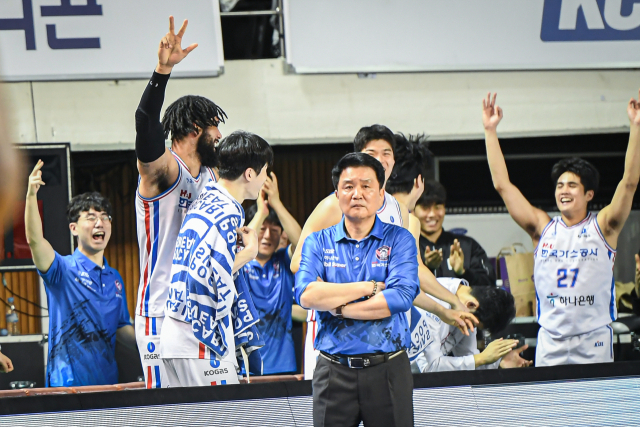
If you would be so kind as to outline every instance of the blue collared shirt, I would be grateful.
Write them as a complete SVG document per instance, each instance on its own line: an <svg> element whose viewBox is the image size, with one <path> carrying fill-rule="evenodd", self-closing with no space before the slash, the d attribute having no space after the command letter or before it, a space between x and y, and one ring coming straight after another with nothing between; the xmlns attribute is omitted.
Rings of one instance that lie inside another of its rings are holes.
<svg viewBox="0 0 640 427"><path fill-rule="evenodd" d="M417 251L414 237L405 229L394 225L382 223L376 215L376 220L370 234L359 242L346 236L344 219L337 225L312 234L304 241L300 267L296 276L295 293L296 301L300 304L300 298L309 283L317 281L317 277L328 283L347 283L374 280L385 283L386 287L382 292L392 316L383 319L371 320L338 319L328 312L317 312L319 326L314 348L332 354L350 355L398 351L410 347L410 335L409 326L405 312L410 308L419 291Z"/></svg>
<svg viewBox="0 0 640 427"><path fill-rule="evenodd" d="M119 273L108 265L105 258L103 268L96 265L77 249L72 255L65 256L55 253L54 261L46 273L39 272L45 284L49 310L49 346L46 385L52 387L114 384L118 382L118 371L115 357L116 329L131 324L127 306L123 280Z"/></svg>
<svg viewBox="0 0 640 427"><path fill-rule="evenodd" d="M289 256L288 247L276 251L263 267L258 261L253 260L244 266L252 298L260 318L257 328L265 342L265 346L260 351L263 361L263 374L285 373L297 371L294 345L292 335L292 320L291 316L293 299L294 276L291 272L289 267L291 260Z"/></svg>

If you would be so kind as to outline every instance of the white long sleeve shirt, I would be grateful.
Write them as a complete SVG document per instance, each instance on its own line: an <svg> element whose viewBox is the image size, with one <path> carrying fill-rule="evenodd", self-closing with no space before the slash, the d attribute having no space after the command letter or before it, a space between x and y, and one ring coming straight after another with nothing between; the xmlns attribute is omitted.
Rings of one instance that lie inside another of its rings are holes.
<svg viewBox="0 0 640 427"><path fill-rule="evenodd" d="M424 350L415 360L412 365L412 371L417 372L436 372L460 370L475 370L475 361L473 356L478 353L476 331L470 332L468 337L457 328L444 323L438 316L425 311L426 321L430 341ZM441 277L437 279L445 288L455 294L460 286L467 286L467 282L461 279ZM497 368L501 361L497 361L492 364L482 366L478 369L488 369ZM437 302L449 309L450 305L438 299L432 298Z"/></svg>

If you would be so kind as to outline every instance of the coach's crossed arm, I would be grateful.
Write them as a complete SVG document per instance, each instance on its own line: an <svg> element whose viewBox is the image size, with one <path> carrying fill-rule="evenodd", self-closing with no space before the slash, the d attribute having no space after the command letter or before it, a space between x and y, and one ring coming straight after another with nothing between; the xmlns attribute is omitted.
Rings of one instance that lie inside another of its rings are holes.
<svg viewBox="0 0 640 427"><path fill-rule="evenodd" d="M372 294L374 286L371 281L344 283L334 283L322 281L324 267L321 257L321 250L315 235L310 235L305 241L303 246L300 267L295 277L295 297L298 304L304 308L322 311L329 311L343 305ZM378 283L378 292L386 288L384 283Z"/></svg>

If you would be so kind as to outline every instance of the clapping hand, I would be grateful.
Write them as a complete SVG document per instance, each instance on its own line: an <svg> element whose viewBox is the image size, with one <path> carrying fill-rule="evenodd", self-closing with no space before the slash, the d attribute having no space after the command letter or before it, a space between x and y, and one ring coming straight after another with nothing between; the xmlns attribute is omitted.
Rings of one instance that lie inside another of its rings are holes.
<svg viewBox="0 0 640 427"><path fill-rule="evenodd" d="M465 273L464 266L464 254L461 248L460 243L456 238L450 248L450 255L449 262L453 271L455 272L457 276L461 276Z"/></svg>
<svg viewBox="0 0 640 427"><path fill-rule="evenodd" d="M429 246L427 246L424 253L424 263L430 270L434 270L438 268L443 260L442 249L437 250L433 249Z"/></svg>

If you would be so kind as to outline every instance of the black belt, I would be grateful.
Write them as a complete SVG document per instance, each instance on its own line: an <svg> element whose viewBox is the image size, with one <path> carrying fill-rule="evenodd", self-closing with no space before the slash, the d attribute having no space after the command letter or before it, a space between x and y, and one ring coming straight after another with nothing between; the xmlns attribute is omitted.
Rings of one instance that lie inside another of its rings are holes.
<svg viewBox="0 0 640 427"><path fill-rule="evenodd" d="M360 369L375 366L386 362L398 355L402 354L405 350L399 350L399 351L387 353L379 354L356 356L346 356L332 355L321 351L320 355L334 363L338 363L344 366L355 369Z"/></svg>

